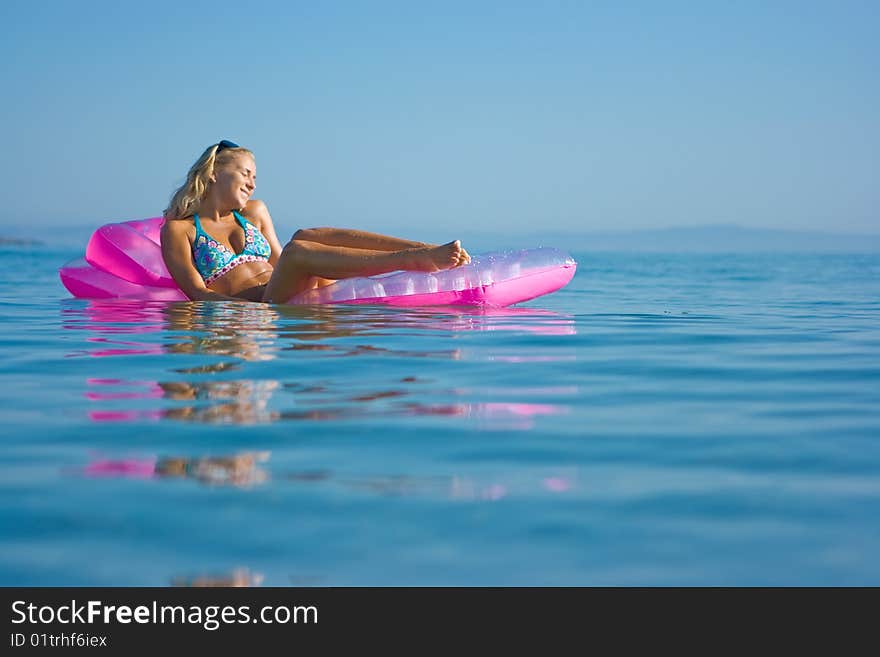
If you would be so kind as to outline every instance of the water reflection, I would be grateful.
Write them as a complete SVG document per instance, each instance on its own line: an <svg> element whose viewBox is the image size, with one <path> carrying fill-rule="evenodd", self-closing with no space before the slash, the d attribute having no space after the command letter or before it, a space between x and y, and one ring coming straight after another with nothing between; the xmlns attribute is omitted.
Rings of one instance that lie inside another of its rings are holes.
<svg viewBox="0 0 880 657"><path fill-rule="evenodd" d="M208 456L194 457L166 456L143 458L96 458L76 473L91 478L121 478L163 481L187 480L209 487L225 486L247 489L273 482L277 485L334 486L350 493L392 497L425 496L464 501L499 501L512 496L528 496L536 494L564 494L579 488L578 468L566 467L542 468L540 472L524 473L518 470L516 476L502 473L477 477L458 474L430 476L395 474L365 476L340 473L327 469L316 469L269 472L270 451L237 453L227 456Z"/></svg>
<svg viewBox="0 0 880 657"><path fill-rule="evenodd" d="M539 417L565 414L570 411L567 402L472 401L468 390L426 387L415 377L405 377L394 386L351 395L351 383L327 381L320 385L251 380L142 382L113 379L91 379L85 397L93 402L117 402L129 400L164 400L160 408L132 409L108 408L89 410L88 415L94 422L124 422L150 420L170 420L211 424L228 424L245 425L302 420L318 421L369 418L436 416L454 417L477 421L479 426L496 430L529 430ZM549 386L554 398L577 395L577 386L568 386L563 396L557 387ZM421 399L454 397L451 401L439 402ZM279 388L288 394L272 399ZM541 394L540 388L532 388L532 395ZM296 397L291 407L288 398ZM517 394L512 389L507 395Z"/></svg>
<svg viewBox="0 0 880 657"><path fill-rule="evenodd" d="M411 329L422 332L439 331L444 333L505 331L548 336L576 335L574 317L540 309L528 308L483 309L459 307L398 309L344 306L269 306L264 304L212 302L164 302L112 300L75 301L62 306L62 327L67 330L84 330L93 334L85 338L87 342L97 344L99 348L72 352L69 357L174 353L227 355L246 360L273 360L278 349L334 351L337 347L327 341L340 338L382 336ZM367 353L378 348L372 345L361 345L356 351L346 346L339 349L346 354ZM380 348L386 352L409 354L388 348ZM156 337L173 339L160 341L149 339Z"/></svg>
<svg viewBox="0 0 880 657"><path fill-rule="evenodd" d="M189 576L180 576L172 578L170 586L177 587L252 587L259 586L264 581L264 575L260 573L253 573L247 568L236 568L229 572L210 574L201 574Z"/></svg>
<svg viewBox="0 0 880 657"><path fill-rule="evenodd" d="M185 382L159 382L157 386L163 390L165 398L175 400L206 401L203 405L187 404L163 410L163 418L201 423L258 424L276 421L279 417L279 413L268 408L269 401L274 391L279 385L278 381L243 380L245 381L228 381L189 383Z"/></svg>
<svg viewBox="0 0 880 657"><path fill-rule="evenodd" d="M168 304L161 307L165 320L165 330L171 334L171 341L163 345L167 354L206 354L214 356L229 356L246 361L266 361L275 359L274 352L277 348L279 314L270 306L258 304L201 302Z"/></svg>
<svg viewBox="0 0 880 657"><path fill-rule="evenodd" d="M156 380L97 374L87 379L84 395L89 402L88 416L95 422L174 421L214 424L259 424L300 420L317 421L396 416L401 417L445 416L476 420L480 428L529 430L540 417L568 413L566 398L577 395L577 387L532 386L528 392L499 387L487 395L485 390L442 386L421 375L418 360L496 360L516 362L565 359L565 354L537 353L517 339L494 354L479 344L472 354L449 342L459 333L496 331L557 336L575 334L573 318L547 311L528 308L482 310L457 308L399 309L334 306L268 306L264 304L188 302L177 303L94 301L62 308L64 329L86 331L87 349L70 352L69 357L154 357L169 376ZM330 358L391 357L398 372L402 362L414 369L409 375L386 378L374 367L329 377L321 376ZM290 362L291 380L279 377L278 360Z"/></svg>
<svg viewBox="0 0 880 657"><path fill-rule="evenodd" d="M269 460L269 452L244 452L229 456L207 457L183 457L179 456L117 459L103 458L95 459L82 469L82 474L88 477L98 478L105 477L122 477L140 479L189 479L205 485L216 486L230 486L246 488L265 482L268 478L268 472L259 465Z"/></svg>

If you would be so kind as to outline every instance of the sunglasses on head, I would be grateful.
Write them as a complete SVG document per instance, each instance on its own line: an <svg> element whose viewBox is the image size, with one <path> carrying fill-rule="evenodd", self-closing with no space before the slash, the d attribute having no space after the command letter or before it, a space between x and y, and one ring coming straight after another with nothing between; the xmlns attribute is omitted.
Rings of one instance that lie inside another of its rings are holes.
<svg viewBox="0 0 880 657"><path fill-rule="evenodd" d="M235 148L239 148L239 145L233 142L224 139L219 142L217 147L216 154L226 149Z"/></svg>

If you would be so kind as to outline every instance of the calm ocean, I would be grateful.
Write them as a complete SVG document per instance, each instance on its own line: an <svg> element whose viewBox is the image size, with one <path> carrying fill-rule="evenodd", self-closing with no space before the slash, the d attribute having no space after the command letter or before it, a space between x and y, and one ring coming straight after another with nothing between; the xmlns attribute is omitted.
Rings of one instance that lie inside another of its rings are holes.
<svg viewBox="0 0 880 657"><path fill-rule="evenodd" d="M72 300L58 281L57 268L82 249L3 247L0 383L3 447L0 453L0 585L156 585L222 583L276 585L880 585L880 255L718 255L574 253L580 269L568 288L517 308L493 312L334 307L308 308L215 303L157 304Z"/></svg>

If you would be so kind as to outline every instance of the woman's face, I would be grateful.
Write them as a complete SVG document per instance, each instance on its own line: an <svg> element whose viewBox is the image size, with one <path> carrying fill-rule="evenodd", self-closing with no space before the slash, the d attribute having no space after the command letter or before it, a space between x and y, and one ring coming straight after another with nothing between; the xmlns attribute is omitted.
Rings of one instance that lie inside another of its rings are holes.
<svg viewBox="0 0 880 657"><path fill-rule="evenodd" d="M232 208L243 208L254 193L256 180L256 168L254 160L250 155L242 153L235 156L215 169L215 176L214 191L219 202Z"/></svg>

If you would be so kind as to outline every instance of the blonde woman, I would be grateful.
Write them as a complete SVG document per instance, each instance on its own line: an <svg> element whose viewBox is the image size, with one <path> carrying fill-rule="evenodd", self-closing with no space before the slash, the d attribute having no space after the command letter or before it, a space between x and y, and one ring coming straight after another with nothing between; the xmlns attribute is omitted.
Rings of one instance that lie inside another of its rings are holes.
<svg viewBox="0 0 880 657"><path fill-rule="evenodd" d="M349 229L317 228L298 230L283 248L277 237L268 209L262 201L252 199L256 183L256 167L253 153L226 139L206 149L189 171L186 181L174 194L167 209L161 236L163 258L171 274L183 292L192 300L238 300L283 303L299 292L331 283L338 279L379 274L399 270L436 271L466 264L471 259L458 241L438 246Z"/></svg>

